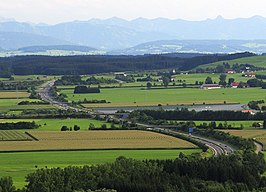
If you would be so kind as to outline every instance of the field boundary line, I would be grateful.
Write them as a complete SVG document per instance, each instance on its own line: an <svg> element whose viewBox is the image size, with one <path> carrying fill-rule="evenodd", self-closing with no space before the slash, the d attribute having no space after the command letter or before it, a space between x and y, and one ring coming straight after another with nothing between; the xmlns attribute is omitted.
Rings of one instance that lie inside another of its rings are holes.
<svg viewBox="0 0 266 192"><path fill-rule="evenodd" d="M31 138L36 141L38 141L40 140L29 133L27 132L24 133L29 136Z"/></svg>
<svg viewBox="0 0 266 192"><path fill-rule="evenodd" d="M185 148L110 148L102 149L104 148L87 149L58 149L40 150L23 150L5 151L0 151L0 153L17 153L24 152L22 153L29 152L62 152L67 151L65 152L84 151L110 151L114 150L116 151L135 150L191 150L199 149L201 148L197 147L192 148L194 147L188 148L189 147Z"/></svg>

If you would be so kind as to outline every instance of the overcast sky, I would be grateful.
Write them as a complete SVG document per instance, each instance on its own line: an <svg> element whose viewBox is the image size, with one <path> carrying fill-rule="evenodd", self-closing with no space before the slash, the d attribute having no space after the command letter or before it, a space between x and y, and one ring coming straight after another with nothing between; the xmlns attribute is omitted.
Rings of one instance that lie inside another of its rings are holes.
<svg viewBox="0 0 266 192"><path fill-rule="evenodd" d="M75 20L88 20L92 18L99 18L103 19L117 16L129 20L134 19L139 17L150 18L164 17L174 19L199 20L203 20L207 18L214 18L220 15L226 18L244 18L258 15L266 17L266 0L0 0L0 17L10 18L14 18L19 21L27 21L37 23L56 23Z"/></svg>

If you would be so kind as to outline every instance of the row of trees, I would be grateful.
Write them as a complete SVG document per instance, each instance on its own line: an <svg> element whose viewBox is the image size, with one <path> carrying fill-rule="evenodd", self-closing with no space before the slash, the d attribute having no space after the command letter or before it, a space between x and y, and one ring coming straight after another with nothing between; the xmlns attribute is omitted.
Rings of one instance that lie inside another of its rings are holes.
<svg viewBox="0 0 266 192"><path fill-rule="evenodd" d="M8 123L0 123L0 130L12 130L27 129L35 129L39 127L41 125L36 124L36 122L34 121L30 122L24 122Z"/></svg>
<svg viewBox="0 0 266 192"><path fill-rule="evenodd" d="M98 88L93 88L85 86L76 86L74 89L74 94L78 94L91 93L100 93L100 89Z"/></svg>
<svg viewBox="0 0 266 192"><path fill-rule="evenodd" d="M157 120L195 120L216 121L225 121L250 120L265 120L266 118L266 114L265 112L261 112L254 114L246 113L239 111L201 111L197 112L194 110L189 111L189 110L185 108L180 108L182 109L177 108L176 110L161 110L163 109L157 110L136 110L130 113L129 118L136 119L139 121L143 122L147 122Z"/></svg>
<svg viewBox="0 0 266 192"><path fill-rule="evenodd" d="M0 81L0 90L25 90L34 89L34 87L38 86L44 83L44 81L37 81L33 80L35 81Z"/></svg>
<svg viewBox="0 0 266 192"><path fill-rule="evenodd" d="M64 125L64 126L61 127L61 131L70 131L74 130L75 131L79 131L80 129L81 128L77 125L74 125L73 130L72 127L68 128L68 127Z"/></svg>
<svg viewBox="0 0 266 192"><path fill-rule="evenodd" d="M113 79L106 78L100 77L102 78L97 78L94 76L90 77L85 80L84 81L80 75L64 75L59 79L55 82L56 87L57 86L68 85L91 85L108 84L117 83L117 81Z"/></svg>

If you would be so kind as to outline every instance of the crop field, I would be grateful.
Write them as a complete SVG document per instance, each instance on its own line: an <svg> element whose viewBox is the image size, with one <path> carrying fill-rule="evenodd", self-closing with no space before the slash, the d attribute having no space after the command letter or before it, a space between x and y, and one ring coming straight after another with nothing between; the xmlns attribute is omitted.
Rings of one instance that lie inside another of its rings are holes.
<svg viewBox="0 0 266 192"><path fill-rule="evenodd" d="M227 132L233 135L245 138L251 138L255 139L260 142L265 146L266 146L266 130L260 129L261 130L256 129L254 130L228 130L224 131Z"/></svg>
<svg viewBox="0 0 266 192"><path fill-rule="evenodd" d="M36 170L35 165L38 168L44 168L47 166L48 168L57 167L78 166L100 164L112 162L119 156L124 156L128 158L132 158L140 160L151 159L175 159L179 154L181 152L187 155L194 153L199 153L202 151L199 149L191 149L181 150L171 149L169 150L103 150L81 151L66 151L62 152L58 151L54 152L34 152L4 153L0 153L0 160L1 168L0 177L5 176L10 176L13 178L15 186L21 188L25 185L25 176L30 173Z"/></svg>
<svg viewBox="0 0 266 192"><path fill-rule="evenodd" d="M22 131L6 130L1 130L0 133L0 145L2 141L31 141L32 139L32 138L23 132Z"/></svg>
<svg viewBox="0 0 266 192"><path fill-rule="evenodd" d="M80 126L81 130L88 130L89 124L92 123L97 128L101 127L102 124L106 124L108 129L111 125L112 124L92 119L81 119L70 118L66 119L34 119L35 123L41 125L37 130L40 131L60 131L62 126L64 125L68 127L72 127L75 125L76 125ZM32 119L0 119L0 123L13 122L20 122L22 121L31 122L34 120Z"/></svg>
<svg viewBox="0 0 266 192"><path fill-rule="evenodd" d="M45 150L65 150L88 149L164 149L195 148L199 148L191 143L177 138L157 133L150 132L146 131L132 131L90 131L66 132L32 131L28 131L31 135L38 139L38 141L12 142L8 142L2 141L0 147L0 151L22 151Z"/></svg>
<svg viewBox="0 0 266 192"><path fill-rule="evenodd" d="M237 59L229 61L222 61L209 64L199 66L199 68L216 67L218 65L224 63L222 62L227 62L232 65L233 64L237 64L235 63L242 64L251 64L258 67L266 67L266 56L252 56L254 57L249 57Z"/></svg>
<svg viewBox="0 0 266 192"><path fill-rule="evenodd" d="M112 103L106 104L87 104L83 106L88 107L102 107L125 106L156 106L159 104L165 105L190 104L194 103L197 104L201 104L205 102L207 104L223 104L225 100L228 103L237 103L246 104L252 100L260 100L265 99L265 90L258 88L236 89L225 89L203 90L196 88L167 88L169 89L161 88L153 89L149 90L137 88L115 88L111 89L101 89L101 93L91 94L73 94L73 90L64 90L60 92L67 94L69 101L77 101L86 99L89 100L105 100Z"/></svg>
<svg viewBox="0 0 266 192"><path fill-rule="evenodd" d="M0 99L4 99L11 98L9 99L16 98L27 98L29 97L29 93L25 91L26 92L21 91L15 92L17 91L0 91Z"/></svg>

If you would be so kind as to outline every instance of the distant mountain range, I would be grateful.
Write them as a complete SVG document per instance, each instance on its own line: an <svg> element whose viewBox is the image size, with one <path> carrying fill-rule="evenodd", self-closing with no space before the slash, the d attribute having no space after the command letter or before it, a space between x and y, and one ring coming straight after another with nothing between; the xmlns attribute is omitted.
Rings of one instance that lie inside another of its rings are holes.
<svg viewBox="0 0 266 192"><path fill-rule="evenodd" d="M104 20L97 19L93 19L86 21L77 21L62 23L56 25L34 24L17 22L11 19L0 18L0 47L6 50L16 50L23 47L36 46L73 45L86 46L110 52L111 54L116 53L132 54L159 53L165 53L178 51L205 52L227 52L244 51L265 52L266 48L266 41L258 39L266 39L266 17L255 16L250 18L229 20L221 17L199 21L172 20L163 18L151 19L140 18L130 21L125 20L118 18L112 18ZM240 41L226 41L228 40L242 40ZM209 41L197 41L206 39Z"/></svg>
<svg viewBox="0 0 266 192"><path fill-rule="evenodd" d="M89 47L85 46L68 45L57 45L51 46L47 45L49 46L35 46L25 47L18 49L18 51L25 52L29 52L33 53L40 52L44 52L54 50L71 51L88 52L92 51L96 51L96 49L94 48Z"/></svg>

